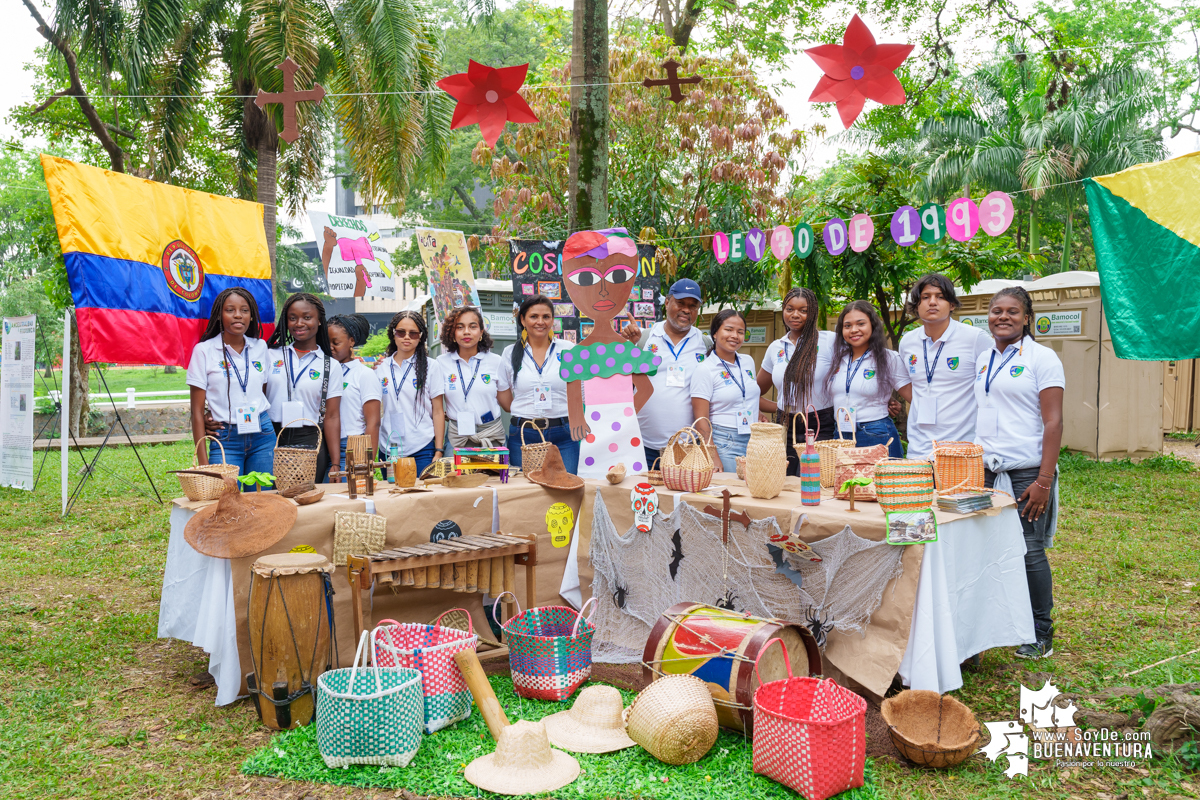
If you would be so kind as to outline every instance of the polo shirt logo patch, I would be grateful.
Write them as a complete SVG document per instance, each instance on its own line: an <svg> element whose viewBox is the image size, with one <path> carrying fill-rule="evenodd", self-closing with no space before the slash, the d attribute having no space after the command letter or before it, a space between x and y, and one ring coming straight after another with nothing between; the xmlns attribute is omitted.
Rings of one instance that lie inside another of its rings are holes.
<svg viewBox="0 0 1200 800"><path fill-rule="evenodd" d="M653 353L657 353L659 349L657 344L651 343L648 345L648 349Z"/></svg>
<svg viewBox="0 0 1200 800"><path fill-rule="evenodd" d="M485 385L490 384L491 379L491 375L487 373L483 373L481 377Z"/></svg>
<svg viewBox="0 0 1200 800"><path fill-rule="evenodd" d="M382 377L381 382L381 386L386 389L389 385L389 379L386 377Z"/></svg>
<svg viewBox="0 0 1200 800"><path fill-rule="evenodd" d="M786 354L786 350L781 348L778 352L777 354L777 358L784 358Z"/></svg>
<svg viewBox="0 0 1200 800"><path fill-rule="evenodd" d="M947 359L947 365L950 370L956 370L959 365L960 361L959 357L951 357Z"/></svg>
<svg viewBox="0 0 1200 800"><path fill-rule="evenodd" d="M348 381L344 381L346 382L343 382L343 390L345 390L348 386L349 385Z"/></svg>
<svg viewBox="0 0 1200 800"><path fill-rule="evenodd" d="M256 371L261 372L263 371L263 367L262 362L258 361L253 361L252 363L256 370Z"/></svg>
<svg viewBox="0 0 1200 800"><path fill-rule="evenodd" d="M911 354L909 358L909 363L910 367L915 367L917 362L917 358L915 354Z"/></svg>
<svg viewBox="0 0 1200 800"><path fill-rule="evenodd" d="M284 361L281 359L274 361L273 367L277 369L283 367Z"/></svg>
<svg viewBox="0 0 1200 800"><path fill-rule="evenodd" d="M1010 375L1015 378L1020 376L1024 370L1024 366L1012 366L1010 369Z"/></svg>
<svg viewBox="0 0 1200 800"><path fill-rule="evenodd" d="M314 368L309 370L309 375L310 379L315 380L319 379L321 376L320 372Z"/></svg>
<svg viewBox="0 0 1200 800"><path fill-rule="evenodd" d="M876 370L864 370L863 375L864 379L867 380L873 379L876 373Z"/></svg>
<svg viewBox="0 0 1200 800"><path fill-rule="evenodd" d="M704 354L700 353L696 353L696 359L698 363L702 362L706 359L705 358Z"/></svg>

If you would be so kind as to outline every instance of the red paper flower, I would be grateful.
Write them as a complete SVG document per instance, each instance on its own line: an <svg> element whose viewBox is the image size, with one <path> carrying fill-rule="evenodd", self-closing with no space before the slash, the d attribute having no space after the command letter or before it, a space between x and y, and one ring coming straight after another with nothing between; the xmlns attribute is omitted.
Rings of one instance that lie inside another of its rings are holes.
<svg viewBox="0 0 1200 800"><path fill-rule="evenodd" d="M810 102L835 102L841 119L846 128L850 127L860 114L866 100L870 99L882 104L895 105L904 104L906 97L902 85L893 73L912 52L914 45L878 44L866 25L856 13L846 28L842 45L826 44L804 50L825 73L810 96Z"/></svg>
<svg viewBox="0 0 1200 800"><path fill-rule="evenodd" d="M537 118L525 100L517 92L524 82L529 64L511 67L493 68L470 60L467 72L449 76L437 82L437 85L458 101L451 122L451 129L478 123L485 141L494 148L507 120L519 123L538 122Z"/></svg>

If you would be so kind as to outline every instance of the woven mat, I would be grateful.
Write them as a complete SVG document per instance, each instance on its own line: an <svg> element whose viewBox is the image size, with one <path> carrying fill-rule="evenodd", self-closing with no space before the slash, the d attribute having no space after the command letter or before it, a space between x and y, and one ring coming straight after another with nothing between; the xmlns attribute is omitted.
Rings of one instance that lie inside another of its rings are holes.
<svg viewBox="0 0 1200 800"><path fill-rule="evenodd" d="M357 512L340 512L335 512L334 543L333 563L335 567L345 565L349 555L363 555L383 551L386 538L387 519L382 515Z"/></svg>

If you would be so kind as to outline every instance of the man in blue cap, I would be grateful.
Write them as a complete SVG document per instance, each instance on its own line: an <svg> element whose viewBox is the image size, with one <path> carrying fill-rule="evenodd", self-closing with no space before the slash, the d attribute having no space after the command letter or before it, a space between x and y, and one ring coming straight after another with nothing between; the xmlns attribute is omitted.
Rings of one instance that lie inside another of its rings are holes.
<svg viewBox="0 0 1200 800"><path fill-rule="evenodd" d="M631 322L622 332L627 339L663 357L657 372L651 379L655 390L638 414L648 467L653 464L670 437L681 428L693 424L690 381L696 369L704 360L712 340L694 325L701 310L701 289L692 279L680 279L671 286L665 305L665 319L644 331Z"/></svg>

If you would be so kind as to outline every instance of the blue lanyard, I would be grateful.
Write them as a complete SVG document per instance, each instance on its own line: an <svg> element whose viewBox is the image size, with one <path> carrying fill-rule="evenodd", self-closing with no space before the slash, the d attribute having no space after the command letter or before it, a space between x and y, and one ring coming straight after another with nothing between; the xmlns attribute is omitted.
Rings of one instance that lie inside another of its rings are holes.
<svg viewBox="0 0 1200 800"><path fill-rule="evenodd" d="M471 382L468 384L466 383L461 370L461 360L456 359L456 367L460 380L460 382L464 384L463 391L463 397L465 402L468 399L470 391L476 379L481 364L481 360L476 362L475 368Z"/></svg>
<svg viewBox="0 0 1200 800"><path fill-rule="evenodd" d="M249 377L249 346L248 342L244 342L243 350L244 360L244 368L246 372L246 376L243 380L242 373L238 371L232 355L223 343L223 351L228 365L225 370L228 378L229 374L229 367L231 367L244 395L246 394Z"/></svg>
<svg viewBox="0 0 1200 800"><path fill-rule="evenodd" d="M316 360L316 352L310 353L306 358L307 360L301 362L299 375L296 374L293 363L293 350L289 349L287 352L288 358L287 363L291 388L295 389L308 364ZM289 399L291 399L290 395L289 391Z"/></svg>
<svg viewBox="0 0 1200 800"><path fill-rule="evenodd" d="M985 396L990 395L990 386L992 382L992 369L996 352L993 347L991 353L987 373L985 376ZM997 373L1003 372L1004 368L1012 358L1016 356L1019 351L1019 347L1010 351L1003 360Z"/></svg>
<svg viewBox="0 0 1200 800"><path fill-rule="evenodd" d="M743 400L746 396L745 381L744 377L739 380L736 376L740 368L740 361L735 353L735 361L736 367L732 367L718 356L718 359L727 371L731 378L741 391Z"/></svg>
<svg viewBox="0 0 1200 800"><path fill-rule="evenodd" d="M538 364L531 350L528 345L523 346L525 351L529 356L532 362L534 363L540 377L546 364L550 361L550 359L553 354L556 343L552 342L551 343L545 359L541 364Z"/></svg>
<svg viewBox="0 0 1200 800"><path fill-rule="evenodd" d="M945 340L939 343L932 368L929 364L927 344L929 339L922 339L924 355L924 359L927 381L927 385L932 383L934 373L938 365L940 359L940 355L945 344Z"/></svg>
<svg viewBox="0 0 1200 800"><path fill-rule="evenodd" d="M846 381L846 394L849 395L852 380L857 373L863 362L869 353L869 351L863 354L853 365L853 370L851 370L851 363L852 355L847 355L847 367L848 371Z"/></svg>
<svg viewBox="0 0 1200 800"><path fill-rule="evenodd" d="M680 344L680 349L677 351L664 331L662 339L669 349L676 362L678 361L679 356L686 347L690 333L684 339Z"/></svg>
<svg viewBox="0 0 1200 800"><path fill-rule="evenodd" d="M398 400L401 393L401 387L406 380L412 369L415 361L415 357L410 357L408 364L400 381L396 380L394 367L395 363L394 358L389 360L389 368L392 375L394 396Z"/></svg>

